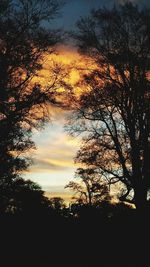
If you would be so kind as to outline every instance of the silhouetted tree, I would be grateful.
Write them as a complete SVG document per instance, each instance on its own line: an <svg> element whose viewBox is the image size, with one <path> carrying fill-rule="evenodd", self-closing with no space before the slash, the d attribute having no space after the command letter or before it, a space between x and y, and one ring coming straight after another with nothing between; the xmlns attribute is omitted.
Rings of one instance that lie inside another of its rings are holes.
<svg viewBox="0 0 150 267"><path fill-rule="evenodd" d="M54 103L54 92L58 87L59 82L58 79L60 68L57 67L50 78L51 78L49 86L45 87L32 81L42 67L43 59L46 54L50 54L54 52L54 46L60 39L60 30L50 30L51 21L57 15L61 5L61 1L45 0L2 0L0 3L0 141L0 183L5 186L11 186L11 181L20 175L19 174L27 168L31 162L24 154L35 146L31 139L32 129L41 127L49 118L47 103Z"/></svg>
<svg viewBox="0 0 150 267"><path fill-rule="evenodd" d="M1 188L0 193L1 191L0 198L0 213L17 214L37 214L42 212L47 211L50 209L50 202L47 197L44 196L44 192L39 185L38 185L32 181L28 180L25 180L21 178L20 178L13 180L11 184L7 185L5 184L7 183L3 183L3 192Z"/></svg>
<svg viewBox="0 0 150 267"><path fill-rule="evenodd" d="M66 207L65 203L64 202L63 198L59 197L54 197L50 198L49 202L50 200L50 206L57 211L60 211Z"/></svg>
<svg viewBox="0 0 150 267"><path fill-rule="evenodd" d="M59 197L52 197L49 199L50 207L54 213L54 214L58 216L59 214L61 217L62 218L69 217L70 215L69 211L70 213L70 211L68 207L67 207L64 199L58 196ZM60 217L59 220L61 221Z"/></svg>
<svg viewBox="0 0 150 267"><path fill-rule="evenodd" d="M91 16L82 19L77 23L78 31L75 36L80 51L90 57L93 61L95 65L95 70L88 75L83 75L83 79L80 83L84 88L84 92L79 98L79 102L75 99L74 110L70 124L70 132L85 132L85 138L82 146L77 156L77 161L85 164L96 169L110 183L121 183L125 189L124 195L121 196L121 200L132 201L140 209L146 207L148 192L150 188L150 170L149 166L150 148L150 83L149 79L150 61L150 9L142 10L130 3L111 9L100 9L91 13Z"/></svg>
<svg viewBox="0 0 150 267"><path fill-rule="evenodd" d="M99 205L102 201L106 201L110 200L109 190L108 186L104 183L99 175L92 169L88 169L78 168L75 175L76 178L79 179L79 182L70 181L66 186L65 188L68 188L72 190L75 194L76 195L72 198L75 199L78 204L87 204L91 206L92 205Z"/></svg>

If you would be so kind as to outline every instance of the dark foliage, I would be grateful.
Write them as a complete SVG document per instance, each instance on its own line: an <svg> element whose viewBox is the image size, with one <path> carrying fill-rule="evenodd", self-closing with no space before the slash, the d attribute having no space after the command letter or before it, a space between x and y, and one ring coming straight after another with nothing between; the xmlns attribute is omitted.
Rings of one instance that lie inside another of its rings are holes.
<svg viewBox="0 0 150 267"><path fill-rule="evenodd" d="M0 191L9 193L10 187L14 185L13 181L19 178L21 173L27 169L31 162L26 153L35 147L31 137L33 128L39 129L49 118L47 103L54 103L54 93L58 84L58 72L53 73L53 77L48 88L32 81L42 67L43 59L46 53L50 54L54 52L54 46L60 39L60 31L56 30L50 29L51 21L57 15L61 5L60 1L46 0L2 0L0 3ZM17 180L15 185L20 182ZM5 195L2 193L1 198Z"/></svg>
<svg viewBox="0 0 150 267"><path fill-rule="evenodd" d="M122 185L122 190L120 196L120 200L124 200L135 203L137 208L142 209L147 206L150 184L149 180L150 176L149 162L150 154L150 83L149 79L150 61L149 62L150 54L150 13L149 9L142 10L130 3L109 10L104 8L92 12L88 18L83 18L77 23L78 31L75 37L80 51L90 57L94 61L96 68L88 74L84 75L80 83L84 89L77 103L77 98L72 96L72 105L74 110L71 118L69 130L72 133L80 133L85 134L81 148L77 154L76 161L86 165L90 168L95 168L95 171L100 173L108 184L117 184Z"/></svg>
<svg viewBox="0 0 150 267"><path fill-rule="evenodd" d="M9 184L3 183L2 183L0 187L0 204L1 202L0 213L1 215L8 214L30 214L33 216L39 213L48 211L48 210L50 206L50 201L44 196L44 192L40 187L40 186L33 182L29 180L25 180L20 178L13 180Z"/></svg>
<svg viewBox="0 0 150 267"><path fill-rule="evenodd" d="M64 217L50 210L49 213L37 213L34 217L28 214L21 215L6 216L0 217L1 245L1 262L3 262L3 266L21 266L30 266L34 267L41 266L92 266L102 266L106 267L111 266L115 267L124 266L128 267L135 266L147 266L148 258L148 248L143 237L149 238L149 218L145 217L140 221L135 209L130 209L123 205L105 205L94 210L87 206L80 208L80 217ZM140 232L140 228L144 226L144 231Z"/></svg>

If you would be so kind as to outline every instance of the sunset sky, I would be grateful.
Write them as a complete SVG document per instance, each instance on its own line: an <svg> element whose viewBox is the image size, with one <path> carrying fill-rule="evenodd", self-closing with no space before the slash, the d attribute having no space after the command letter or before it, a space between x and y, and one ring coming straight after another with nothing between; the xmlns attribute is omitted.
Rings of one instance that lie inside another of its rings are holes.
<svg viewBox="0 0 150 267"><path fill-rule="evenodd" d="M37 149L33 155L34 163L30 169L30 173L26 174L26 178L32 179L34 181L39 183L45 191L50 192L55 192L61 193L65 192L64 186L73 178L76 167L74 164L73 159L80 144L79 139L73 139L67 135L64 131L65 119L65 112L59 109L52 108L52 112L51 123L46 126L45 129L39 132L35 132L33 138L35 142ZM118 2L122 2L124 1L100 0L67 0L66 3L61 12L61 16L57 19L53 25L55 27L61 27L65 30L71 30L75 27L75 22L82 16L84 16L88 14L92 8L96 8L101 7L105 5L106 7L111 6ZM68 44L64 44L60 49L60 55L57 56L60 62L67 63L71 64L74 60L79 61L79 56L76 50ZM132 2L137 2L146 5L147 1L137 1L133 0ZM76 73L73 73L72 78L76 80L78 78ZM46 72L44 72L42 79L46 79ZM47 69L48 67L48 61L47 63Z"/></svg>
<svg viewBox="0 0 150 267"><path fill-rule="evenodd" d="M61 193L65 191L67 195L67 190L64 190L64 186L73 178L76 167L74 165L74 161L73 159L80 144L80 140L70 137L64 130L64 126L66 123L66 115L69 113L52 105L50 108L51 119L50 123L47 124L44 129L40 131L34 132L33 139L36 145L37 150L33 152L32 156L34 164L30 168L30 170L26 177L34 181L39 183L45 191L56 193L56 192ZM59 47L59 54L53 56L53 59L66 65L70 64L75 61L78 61L80 56L78 55L77 51L69 46L64 45ZM51 61L51 55L45 62L44 66L44 70L40 73L39 78L42 83L46 83L48 81L49 73L49 65ZM73 85L79 78L77 71L72 71L70 76L70 80Z"/></svg>

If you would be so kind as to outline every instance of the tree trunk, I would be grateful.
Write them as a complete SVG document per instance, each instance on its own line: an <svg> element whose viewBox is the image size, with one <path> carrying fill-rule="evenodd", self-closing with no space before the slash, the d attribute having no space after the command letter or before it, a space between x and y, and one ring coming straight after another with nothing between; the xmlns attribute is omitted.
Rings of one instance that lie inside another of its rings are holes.
<svg viewBox="0 0 150 267"><path fill-rule="evenodd" d="M139 214L141 214L145 213L147 206L147 191L142 182L140 185L136 186L136 188L134 190L134 195L135 205L137 210Z"/></svg>
<svg viewBox="0 0 150 267"><path fill-rule="evenodd" d="M132 164L133 176L134 194L134 200L137 211L139 214L145 212L147 201L147 189L145 184L145 180L142 174L141 168L140 151L135 141L133 142L134 148L132 152Z"/></svg>

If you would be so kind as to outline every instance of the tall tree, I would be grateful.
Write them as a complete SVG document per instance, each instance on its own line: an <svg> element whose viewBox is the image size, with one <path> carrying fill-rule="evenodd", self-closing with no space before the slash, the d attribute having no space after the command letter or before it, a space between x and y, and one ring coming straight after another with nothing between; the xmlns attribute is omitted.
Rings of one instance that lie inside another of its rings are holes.
<svg viewBox="0 0 150 267"><path fill-rule="evenodd" d="M51 78L51 83L47 88L39 84L33 83L32 79L36 77L37 73L42 67L43 59L46 53L50 54L54 52L54 46L60 39L60 31L51 29L50 27L52 19L56 17L61 6L61 1L47 0L2 0L0 3L0 141L0 191L3 190L3 185L10 184L12 180L16 178L20 173L27 168L30 162L25 156L25 152L34 147L34 144L31 139L32 129L41 127L44 122L48 120L48 115L47 102L54 102L53 94L58 85L58 67Z"/></svg>
<svg viewBox="0 0 150 267"><path fill-rule="evenodd" d="M106 201L110 200L109 189L108 187L101 178L98 173L97 173L92 169L88 169L78 168L76 172L75 176L79 181L77 182L71 181L67 184L65 188L67 188L71 189L74 193L75 194L73 198L74 199L75 199L77 203L83 204L94 205L99 205L101 201Z"/></svg>
<svg viewBox="0 0 150 267"><path fill-rule="evenodd" d="M142 10L130 3L111 9L100 9L91 13L91 16L82 19L77 23L78 31L75 36L80 51L90 57L94 62L97 67L88 75L83 75L82 85L84 86L84 91L81 95L78 103L75 103L74 110L70 123L70 131L86 133L83 144L77 156L77 161L96 168L109 183L121 183L125 189L124 193L121 197L121 200L132 201L140 211L147 206L148 194L150 187L150 170L149 166L150 152L150 81L149 77L150 65L150 9Z"/></svg>

